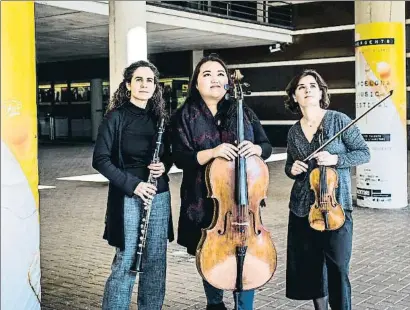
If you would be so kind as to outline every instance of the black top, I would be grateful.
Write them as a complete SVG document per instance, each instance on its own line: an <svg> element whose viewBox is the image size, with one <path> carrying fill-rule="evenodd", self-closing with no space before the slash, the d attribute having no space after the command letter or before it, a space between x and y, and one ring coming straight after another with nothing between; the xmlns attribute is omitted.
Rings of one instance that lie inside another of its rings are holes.
<svg viewBox="0 0 410 310"><path fill-rule="evenodd" d="M122 133L120 154L122 158L123 170L112 166L112 153L113 135L109 132L109 128L106 123L109 118L102 123L98 137L95 145L94 154L94 158L95 168L111 182L125 192L128 196L132 196L135 189L141 181L145 182L148 180L149 172L148 166L152 159L158 130L157 126L157 122L151 114L129 102L120 108L125 113L122 113ZM163 136L163 144L161 148L160 157L164 164L167 171L158 179L157 194L169 190L167 173L171 167L172 163L168 137L165 133Z"/></svg>
<svg viewBox="0 0 410 310"><path fill-rule="evenodd" d="M127 103L124 107L126 111L125 116L123 133L122 138L122 153L125 171L128 171L141 180L145 182L148 180L149 170L147 167L150 163L152 159L158 132L158 128L156 120L143 109L138 107L131 103ZM158 180L157 189L157 193L165 192L169 190L168 182L164 178L164 173ZM169 152L164 154L164 149L163 147L160 156L166 166L166 171L168 171L172 163ZM168 144L165 149L169 151L169 144L167 138L163 136L163 143Z"/></svg>
<svg viewBox="0 0 410 310"><path fill-rule="evenodd" d="M197 152L215 147L223 143L235 144L236 136L236 115L229 117L221 111L222 103L218 105L218 112L214 117L204 101L195 103L185 103L174 116L172 129L173 153L175 165L183 170L183 176L180 193L181 197L181 206L178 230L178 243L187 248L188 253L194 254L201 235L201 228L205 228L211 223L213 214L213 201L208 196L205 179L205 170L207 165L200 165L197 160ZM249 109L245 114L244 129L245 139L261 146L262 150L261 158L266 159L272 154L272 147L264 131L260 122L253 111ZM230 103L224 101L224 105ZM249 122L251 116L253 121Z"/></svg>
<svg viewBox="0 0 410 310"><path fill-rule="evenodd" d="M153 115L131 104L127 103L120 107L109 112L104 118L99 128L98 134L94 149L92 166L109 180L109 186L105 224L104 237L111 245L124 249L124 211L123 204L125 195L132 197L137 186L141 181L147 181L149 171L147 167L152 159L157 133L157 123ZM163 135L163 141L159 156L165 167L166 171L159 179L158 192L168 190L169 179L167 174L172 165L172 159L170 149L170 138L169 133L167 129ZM173 241L172 218L171 216L168 235L169 240Z"/></svg>

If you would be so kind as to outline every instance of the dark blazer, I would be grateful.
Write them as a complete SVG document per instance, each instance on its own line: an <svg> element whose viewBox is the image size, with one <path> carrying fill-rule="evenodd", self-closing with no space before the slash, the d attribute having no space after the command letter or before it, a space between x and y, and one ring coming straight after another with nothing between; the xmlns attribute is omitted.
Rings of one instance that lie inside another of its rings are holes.
<svg viewBox="0 0 410 310"><path fill-rule="evenodd" d="M105 222L105 227L103 237L111 245L124 250L125 245L124 236L124 196L126 195L130 197L134 196L134 191L141 179L124 170L121 151L122 131L123 133L125 115L126 111L123 107L119 108L111 111L105 116L99 130L93 154L92 166L109 180L109 184ZM160 156L165 165L166 171L162 177L169 181L167 174L172 164L172 158L170 154L169 131L164 133L162 152L160 152ZM170 219L168 233L168 238L171 243L174 239L172 221L172 214L170 209Z"/></svg>

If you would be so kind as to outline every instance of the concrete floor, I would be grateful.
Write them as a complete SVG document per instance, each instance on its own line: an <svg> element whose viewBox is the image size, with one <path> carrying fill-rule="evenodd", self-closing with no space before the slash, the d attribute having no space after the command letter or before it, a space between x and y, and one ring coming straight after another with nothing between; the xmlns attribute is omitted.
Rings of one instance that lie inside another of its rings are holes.
<svg viewBox="0 0 410 310"><path fill-rule="evenodd" d="M91 174L96 173L91 166L92 145L70 146L48 146L40 146L39 153L40 185L56 187L40 190L41 249L42 287L42 309L100 309L104 285L109 273L114 251L102 238L107 192L107 184L98 182L70 181L57 180L57 178ZM398 210L379 210L356 208L353 214L354 224L353 257L351 263L351 280L353 296L353 309L410 309L410 207ZM314 309L310 301L293 301L285 298L285 277L288 210L287 206L292 182L283 172L284 160L269 163L270 177L267 205L262 214L264 223L271 233L278 255L278 264L277 269L271 281L257 291L255 298L255 309ZM169 244L167 286L164 309L205 309L205 300L201 280L195 266L194 257L188 255L182 247L173 242ZM171 182L172 206L173 217L178 220L179 204L179 189L181 173L170 174ZM233 306L231 292L225 294L226 304ZM136 296L134 294L132 308L136 310ZM173 222L176 233L177 220ZM137 285L133 290L137 293Z"/></svg>

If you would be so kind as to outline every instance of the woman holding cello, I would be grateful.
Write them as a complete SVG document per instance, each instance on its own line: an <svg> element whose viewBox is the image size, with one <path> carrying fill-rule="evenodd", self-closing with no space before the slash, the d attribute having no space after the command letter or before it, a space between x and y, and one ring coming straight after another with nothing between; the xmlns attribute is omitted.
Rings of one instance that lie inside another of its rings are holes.
<svg viewBox="0 0 410 310"><path fill-rule="evenodd" d="M190 82L187 99L184 104L174 115L173 126L173 153L175 165L183 170L183 178L180 191L181 197L181 207L178 230L178 243L187 248L187 252L192 255L196 255L196 251L201 238L202 229L210 226L213 218L214 210L212 199L208 198L208 193L206 181L206 168L208 163L217 158L223 158L229 161L233 161L239 156L247 158L256 154L265 160L271 155L272 147L257 117L249 107L244 106L244 133L245 139L237 145L236 117L237 107L233 101L225 98L227 85L232 84L224 61L212 54L202 59L197 65ZM203 280L204 289L207 300L207 309L226 309L223 300L223 290L216 288L207 281ZM240 310L253 310L254 290L243 290L239 295L237 306ZM220 275L228 278L232 275Z"/></svg>
<svg viewBox="0 0 410 310"><path fill-rule="evenodd" d="M301 118L288 132L287 158L285 169L286 175L295 181L290 195L288 231L286 287L286 296L291 299L304 300L313 300L315 309L319 310L328 309L328 302L333 310L351 310L351 288L349 280L349 267L352 250L352 239L353 229L351 183L350 168L370 161L370 152L357 126L352 126L324 148L315 154L309 162L303 162L325 141L333 136L352 121L345 114L327 109L330 103L327 84L315 70L305 70L293 78L286 89L287 96L285 105L290 111L301 114ZM313 219L322 213L324 217ZM322 179L318 174L322 173Z"/></svg>

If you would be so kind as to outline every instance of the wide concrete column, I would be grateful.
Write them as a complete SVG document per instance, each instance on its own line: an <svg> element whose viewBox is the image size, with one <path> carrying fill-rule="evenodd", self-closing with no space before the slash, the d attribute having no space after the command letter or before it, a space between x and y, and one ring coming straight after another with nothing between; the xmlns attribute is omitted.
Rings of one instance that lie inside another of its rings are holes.
<svg viewBox="0 0 410 310"><path fill-rule="evenodd" d="M92 141L96 141L99 126L103 118L104 110L103 112L102 79L92 79L91 82L91 114L92 136Z"/></svg>
<svg viewBox="0 0 410 310"><path fill-rule="evenodd" d="M355 1L355 24L360 24L380 22L405 22L405 1L363 1Z"/></svg>
<svg viewBox="0 0 410 310"><path fill-rule="evenodd" d="M406 207L408 203L407 198L407 130L406 99L406 84L405 11L405 1L355 1L355 40L356 66L355 70L356 94L356 118L385 98L393 91L392 95L358 122L359 127L371 151L371 162L357 167L357 204L364 207L394 209Z"/></svg>
<svg viewBox="0 0 410 310"><path fill-rule="evenodd" d="M125 68L130 64L139 60L147 60L147 45L146 22L146 1L109 1L109 35L110 89L111 97L122 80L122 75Z"/></svg>

